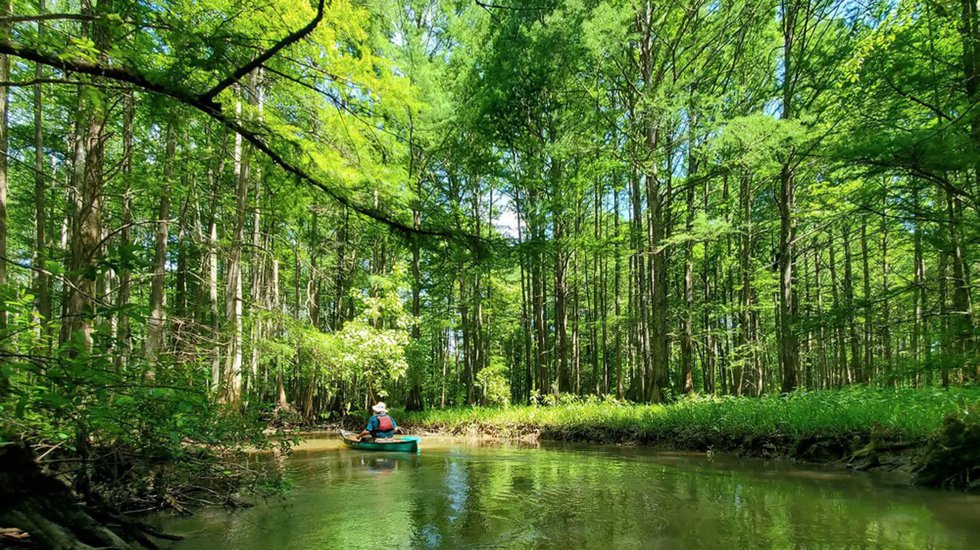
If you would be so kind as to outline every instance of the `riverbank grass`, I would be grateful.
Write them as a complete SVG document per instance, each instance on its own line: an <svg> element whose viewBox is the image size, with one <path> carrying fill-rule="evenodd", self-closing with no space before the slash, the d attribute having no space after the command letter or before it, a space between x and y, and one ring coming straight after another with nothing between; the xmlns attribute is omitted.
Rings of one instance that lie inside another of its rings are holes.
<svg viewBox="0 0 980 550"><path fill-rule="evenodd" d="M887 434L890 439L920 439L935 436L941 431L945 417L980 403L980 387L941 389L893 389L859 388L803 392L758 398L710 397L691 397L666 405L642 405L611 401L592 400L553 406L514 406L506 408L477 407L452 409L438 409L401 414L401 423L418 428L455 433L487 433L506 437L538 432L544 437L562 439L651 442L695 438L709 442L721 438L732 441L753 438L784 437L798 439L813 437L840 437L877 432Z"/></svg>

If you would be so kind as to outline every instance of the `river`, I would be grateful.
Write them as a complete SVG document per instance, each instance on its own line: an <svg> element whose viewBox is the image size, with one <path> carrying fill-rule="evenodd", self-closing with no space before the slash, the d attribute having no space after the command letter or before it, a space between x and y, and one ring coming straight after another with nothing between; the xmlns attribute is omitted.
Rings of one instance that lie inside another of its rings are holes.
<svg viewBox="0 0 980 550"><path fill-rule="evenodd" d="M823 468L692 453L661 452L650 448L560 444L518 445L445 438L424 438L421 455L355 451L344 448L332 437L306 439L284 463L293 486L287 497L259 501L255 507L240 510L206 509L189 518L161 515L153 518L157 527L188 537L172 548L296 549L379 548L780 548L975 548L980 538L980 497L905 487L895 479Z"/></svg>

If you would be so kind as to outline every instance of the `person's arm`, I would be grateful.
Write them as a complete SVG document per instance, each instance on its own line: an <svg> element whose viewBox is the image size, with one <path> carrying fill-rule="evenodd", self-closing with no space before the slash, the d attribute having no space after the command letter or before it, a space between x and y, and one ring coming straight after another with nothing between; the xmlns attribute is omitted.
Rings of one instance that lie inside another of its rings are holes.
<svg viewBox="0 0 980 550"><path fill-rule="evenodd" d="M377 425L376 424L377 420L375 416L372 416L364 430L357 435L359 439L365 436L371 435L371 430L376 429Z"/></svg>

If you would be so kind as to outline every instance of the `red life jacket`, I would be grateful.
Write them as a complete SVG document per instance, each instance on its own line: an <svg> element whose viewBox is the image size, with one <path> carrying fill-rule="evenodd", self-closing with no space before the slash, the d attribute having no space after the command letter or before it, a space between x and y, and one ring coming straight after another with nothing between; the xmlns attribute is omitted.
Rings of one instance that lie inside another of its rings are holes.
<svg viewBox="0 0 980 550"><path fill-rule="evenodd" d="M378 421L378 425L377 432L386 432L394 430L395 428L394 424L390 416L386 415L377 415Z"/></svg>

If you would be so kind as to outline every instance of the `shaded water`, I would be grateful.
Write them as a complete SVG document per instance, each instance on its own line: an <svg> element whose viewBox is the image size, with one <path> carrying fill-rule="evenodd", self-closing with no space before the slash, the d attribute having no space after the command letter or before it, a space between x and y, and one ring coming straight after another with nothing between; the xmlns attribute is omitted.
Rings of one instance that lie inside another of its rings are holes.
<svg viewBox="0 0 980 550"><path fill-rule="evenodd" d="M749 548L971 548L980 542L980 497L901 487L882 478L823 469L691 454L665 453L646 448L573 445L549 445L533 448L424 437L422 455L355 451L344 448L332 438L307 440L284 464L295 487L286 498L273 499L246 510L207 509L190 518L156 517L158 527L188 537L174 548L298 549L367 548Z"/></svg>

